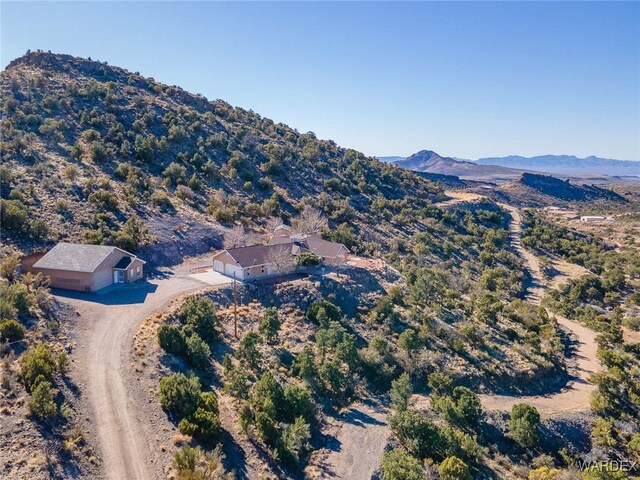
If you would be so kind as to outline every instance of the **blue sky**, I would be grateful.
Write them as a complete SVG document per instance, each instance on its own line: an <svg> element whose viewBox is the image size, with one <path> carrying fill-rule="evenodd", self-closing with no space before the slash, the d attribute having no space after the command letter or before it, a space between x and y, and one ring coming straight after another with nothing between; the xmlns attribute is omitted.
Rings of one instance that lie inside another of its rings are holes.
<svg viewBox="0 0 640 480"><path fill-rule="evenodd" d="M1 1L1 68L28 49L41 49L99 59L212 98L220 98L296 128L373 155L408 155L425 147L450 156L469 158L514 154L533 155L549 153L640 160L640 2L553 2L359 3L215 3L198 2L14 3Z"/></svg>

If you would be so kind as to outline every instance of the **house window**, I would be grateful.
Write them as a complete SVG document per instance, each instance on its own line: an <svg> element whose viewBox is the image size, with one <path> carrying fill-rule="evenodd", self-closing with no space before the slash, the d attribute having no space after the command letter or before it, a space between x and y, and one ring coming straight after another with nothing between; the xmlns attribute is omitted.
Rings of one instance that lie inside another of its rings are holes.
<svg viewBox="0 0 640 480"><path fill-rule="evenodd" d="M141 267L139 266L137 267L136 268L136 274L139 275L140 275L141 271Z"/></svg>

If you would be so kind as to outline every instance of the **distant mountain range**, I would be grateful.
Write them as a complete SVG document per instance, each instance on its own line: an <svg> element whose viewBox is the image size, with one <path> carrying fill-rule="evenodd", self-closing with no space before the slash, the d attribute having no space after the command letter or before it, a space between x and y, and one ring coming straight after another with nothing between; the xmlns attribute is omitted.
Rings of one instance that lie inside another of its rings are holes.
<svg viewBox="0 0 640 480"><path fill-rule="evenodd" d="M550 173L558 175L601 175L616 176L628 178L640 177L640 161L609 159L592 156L581 158L571 155L545 155L532 157L514 156L481 158L475 161L446 157L442 157L436 153L428 150L423 150L409 157L401 157L391 156L378 158L383 161L414 170L451 175L485 177L490 170L483 168L474 169L473 167L488 166L519 170L519 172L510 172L506 170L495 170L496 174L516 176L524 170Z"/></svg>
<svg viewBox="0 0 640 480"><path fill-rule="evenodd" d="M435 174L455 176L467 179L493 181L510 181L520 176L524 170L515 169L501 166L483 165L474 162L458 160L448 157L443 157L435 152L428 150L423 150L403 159L390 162L394 165L414 171Z"/></svg>
<svg viewBox="0 0 640 480"><path fill-rule="evenodd" d="M640 177L640 162L636 161L609 159L592 156L581 158L571 155L544 155L532 157L515 156L480 158L475 162L484 165L497 165L511 168L528 169L558 174L581 175L601 174L615 176L631 176Z"/></svg>

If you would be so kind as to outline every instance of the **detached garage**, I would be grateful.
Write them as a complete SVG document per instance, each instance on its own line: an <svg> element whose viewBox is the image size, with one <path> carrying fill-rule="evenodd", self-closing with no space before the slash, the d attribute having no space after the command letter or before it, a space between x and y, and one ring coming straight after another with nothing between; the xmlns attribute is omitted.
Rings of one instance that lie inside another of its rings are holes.
<svg viewBox="0 0 640 480"><path fill-rule="evenodd" d="M64 243L59 243L33 265L32 269L50 278L50 286L58 288L91 292L96 291L116 283L128 283L143 278L144 261L132 254L114 246L110 246Z"/></svg>

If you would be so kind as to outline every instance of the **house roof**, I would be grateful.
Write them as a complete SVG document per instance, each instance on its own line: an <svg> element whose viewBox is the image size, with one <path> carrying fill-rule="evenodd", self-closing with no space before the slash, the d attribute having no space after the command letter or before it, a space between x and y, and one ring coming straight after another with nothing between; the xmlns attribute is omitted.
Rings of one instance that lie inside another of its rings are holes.
<svg viewBox="0 0 640 480"><path fill-rule="evenodd" d="M320 257L333 258L337 257L340 253L344 252L349 253L348 248L342 244L325 240L314 234L309 235L288 237L272 237L269 242L270 245L294 243L294 248L293 253L296 254L310 252Z"/></svg>
<svg viewBox="0 0 640 480"><path fill-rule="evenodd" d="M349 251L345 245L338 243L325 240L314 234L299 239L298 241L306 246L309 251L320 257L334 258L343 252L349 253Z"/></svg>
<svg viewBox="0 0 640 480"><path fill-rule="evenodd" d="M225 250L237 263L239 265L244 268L261 265L265 265L270 263L270 256L279 250L284 248L282 244L277 244L275 245L258 245L234 248L232 248ZM288 252L293 256L289 247ZM214 255L214 258L222 252L218 254ZM291 243L290 241L286 243Z"/></svg>
<svg viewBox="0 0 640 480"><path fill-rule="evenodd" d="M292 243L291 237L287 236L273 236L269 241L269 245L279 245Z"/></svg>
<svg viewBox="0 0 640 480"><path fill-rule="evenodd" d="M36 268L72 271L90 273L94 272L111 253L118 250L135 258L135 256L114 246L79 244L61 242L56 245L46 254L32 266Z"/></svg>

